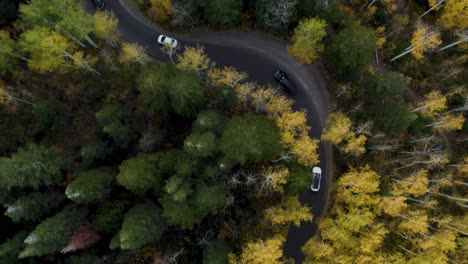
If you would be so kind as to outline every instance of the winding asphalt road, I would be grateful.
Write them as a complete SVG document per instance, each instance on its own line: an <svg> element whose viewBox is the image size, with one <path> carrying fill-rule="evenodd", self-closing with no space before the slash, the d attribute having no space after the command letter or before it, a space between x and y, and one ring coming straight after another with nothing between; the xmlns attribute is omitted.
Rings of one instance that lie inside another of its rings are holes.
<svg viewBox="0 0 468 264"><path fill-rule="evenodd" d="M167 32L157 25L150 23L129 0L108 0L106 4L106 10L114 12L119 21L119 29L122 41L137 43L146 48L147 53L152 57L160 61L169 62L168 55L161 52L156 40L159 33L174 37L179 40L179 45L193 46L197 44L204 46L207 54L218 66L232 66L243 72L247 72L250 80L263 84L278 85L273 78L274 72L278 69L284 70L298 87L298 92L291 98L295 100L294 109L305 108L308 113L308 124L312 127L310 136L318 139L327 119L329 107L329 101L325 83L317 67L313 65L302 65L287 53L286 44L262 32L203 32L191 33L178 36ZM312 192L309 188L300 194L300 201L305 205L310 206L315 219L321 216L327 206L327 202L331 173L332 154L330 144L321 142L319 147L320 165L323 174L320 192ZM284 247L284 256L294 258L297 263L301 263L304 259L301 249L305 242L315 234L317 227L314 222L303 222L299 228L292 226L289 230ZM87 10L91 1L87 0Z"/></svg>

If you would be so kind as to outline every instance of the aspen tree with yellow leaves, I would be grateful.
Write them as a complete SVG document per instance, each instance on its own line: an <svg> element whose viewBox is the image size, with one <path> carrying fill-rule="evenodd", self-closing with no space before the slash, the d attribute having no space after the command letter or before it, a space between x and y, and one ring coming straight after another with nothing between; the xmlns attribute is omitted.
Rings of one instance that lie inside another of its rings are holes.
<svg viewBox="0 0 468 264"><path fill-rule="evenodd" d="M206 54L203 47L199 46L197 47L186 47L182 54L178 55L178 62L176 67L180 69L198 72L206 71L211 65L211 61Z"/></svg>
<svg viewBox="0 0 468 264"><path fill-rule="evenodd" d="M263 264L267 263L272 264L281 264L285 263L281 260L283 255L283 251L282 246L285 240L285 238L278 235L263 241L252 241L247 243L242 249L242 253L238 256L233 254L229 254L229 264Z"/></svg>
<svg viewBox="0 0 468 264"><path fill-rule="evenodd" d="M298 196L285 196L279 204L267 209L265 215L267 221L274 225L280 225L287 224L291 223L298 227L300 226L301 222L312 221L313 217L309 207L301 205L300 201Z"/></svg>
<svg viewBox="0 0 468 264"><path fill-rule="evenodd" d="M435 117L436 114L443 111L447 109L447 99L441 92L437 91L432 91L424 96L424 100L425 101L421 102L420 106L412 110L412 112L415 112L420 111L421 113L430 117Z"/></svg>
<svg viewBox="0 0 468 264"><path fill-rule="evenodd" d="M171 14L172 4L172 0L150 0L150 7L148 11L148 14L156 21L160 23L168 20Z"/></svg>
<svg viewBox="0 0 468 264"><path fill-rule="evenodd" d="M436 49L442 42L440 39L440 34L436 30L432 29L428 26L420 24L417 28L413 33L411 41L411 45L407 48L400 54L396 56L390 60L392 62L400 58L409 53L411 53L416 60L421 60L425 57L425 53Z"/></svg>
<svg viewBox="0 0 468 264"><path fill-rule="evenodd" d="M122 46L121 54L119 58L119 62L129 64L133 62L140 63L138 64L143 65L149 61L149 58L145 51L144 47L141 46L135 43L123 43Z"/></svg>

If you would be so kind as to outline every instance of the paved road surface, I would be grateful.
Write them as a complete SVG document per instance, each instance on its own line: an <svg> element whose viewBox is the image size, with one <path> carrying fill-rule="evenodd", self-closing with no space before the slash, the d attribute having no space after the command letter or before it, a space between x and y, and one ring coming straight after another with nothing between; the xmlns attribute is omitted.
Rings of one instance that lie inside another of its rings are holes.
<svg viewBox="0 0 468 264"><path fill-rule="evenodd" d="M106 10L113 12L119 20L119 29L122 41L135 42L145 47L149 55L158 60L169 62L168 56L162 53L156 41L159 34L164 34L174 37L179 40L180 45L192 45L199 44L203 45L208 56L220 66L231 66L248 73L250 79L262 84L277 85L273 77L274 72L278 69L284 70L298 86L298 92L292 97L295 101L294 109L305 108L308 113L308 123L312 128L310 136L318 138L327 118L329 106L325 83L316 67L309 65L301 65L293 58L287 54L285 43L263 33L259 32L205 32L191 33L178 36L167 32L157 25L149 23L135 8L129 0L108 0L106 4ZM327 143L321 143L319 148L320 164L323 175L320 192L314 192L307 190L300 194L301 202L311 207L315 218L322 215L326 205L330 181L330 172L332 159L331 146ZM284 248L284 256L293 258L300 264L304 258L301 249L305 242L315 234L317 227L314 222L302 223L299 228L292 226L289 231ZM87 8L91 8L89 0Z"/></svg>

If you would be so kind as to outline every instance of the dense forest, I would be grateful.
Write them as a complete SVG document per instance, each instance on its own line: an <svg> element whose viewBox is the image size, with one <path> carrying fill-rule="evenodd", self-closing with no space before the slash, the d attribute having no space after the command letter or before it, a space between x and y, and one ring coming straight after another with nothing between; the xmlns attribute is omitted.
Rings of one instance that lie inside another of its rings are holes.
<svg viewBox="0 0 468 264"><path fill-rule="evenodd" d="M254 263L291 263L283 256L282 248L289 226L314 219L320 230L302 248L307 263L466 263L468 247L467 229L468 127L467 122L468 0L134 0L151 20L173 30L182 32L204 28L212 30L261 30L288 41L287 51L301 62L322 65L334 107L320 139L334 145L335 166L329 207L324 216L314 216L299 202L298 194L310 190L310 168L318 163L317 147L319 142L310 138L306 110L292 110L293 101L276 89L248 81L245 74L231 67L218 68L201 46L181 48L172 64L163 64L149 57L141 45L120 41L117 18L108 11L87 14L78 0L36 0L26 1L0 0L0 203L4 214L0 218L0 263Z"/></svg>

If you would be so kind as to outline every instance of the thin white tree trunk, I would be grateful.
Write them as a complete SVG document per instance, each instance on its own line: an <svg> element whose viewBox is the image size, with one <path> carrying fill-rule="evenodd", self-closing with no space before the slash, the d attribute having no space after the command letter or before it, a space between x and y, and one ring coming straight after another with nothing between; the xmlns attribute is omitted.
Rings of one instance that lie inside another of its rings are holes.
<svg viewBox="0 0 468 264"><path fill-rule="evenodd" d="M440 0L438 3L422 14L419 18L420 19L436 8L442 4L442 3L446 1L444 0Z"/></svg>
<svg viewBox="0 0 468 264"><path fill-rule="evenodd" d="M464 37L457 41L452 43L437 50L436 52L439 52L447 49L457 45L465 42L468 41L468 36L464 36Z"/></svg>

